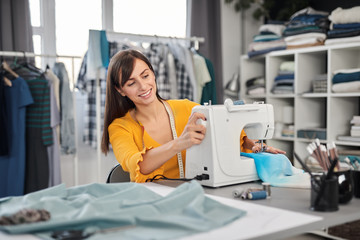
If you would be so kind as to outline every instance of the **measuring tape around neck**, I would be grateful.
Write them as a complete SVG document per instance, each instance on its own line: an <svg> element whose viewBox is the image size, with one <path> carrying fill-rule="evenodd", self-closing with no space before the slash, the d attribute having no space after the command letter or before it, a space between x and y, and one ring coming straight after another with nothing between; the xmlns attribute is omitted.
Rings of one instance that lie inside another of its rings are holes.
<svg viewBox="0 0 360 240"><path fill-rule="evenodd" d="M168 107L164 102L162 102L168 114L170 120L170 124L173 137L173 139L177 139L177 135L175 127L174 117L173 117L172 113ZM184 178L184 169L183 165L181 152L178 152L177 154L177 158L178 162L179 172L180 178Z"/></svg>

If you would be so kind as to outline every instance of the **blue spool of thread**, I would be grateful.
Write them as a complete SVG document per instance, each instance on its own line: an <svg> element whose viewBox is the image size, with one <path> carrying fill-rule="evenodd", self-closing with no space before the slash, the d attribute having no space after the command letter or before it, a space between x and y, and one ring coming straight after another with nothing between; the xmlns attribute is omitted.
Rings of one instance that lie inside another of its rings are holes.
<svg viewBox="0 0 360 240"><path fill-rule="evenodd" d="M267 192L265 191L256 191L254 192L249 192L248 195L248 199L252 200L265 199L267 198Z"/></svg>

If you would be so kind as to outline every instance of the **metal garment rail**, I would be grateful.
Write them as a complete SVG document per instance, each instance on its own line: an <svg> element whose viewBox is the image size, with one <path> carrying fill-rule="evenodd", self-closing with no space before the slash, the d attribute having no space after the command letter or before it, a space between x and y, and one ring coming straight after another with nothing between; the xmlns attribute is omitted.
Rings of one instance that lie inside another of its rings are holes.
<svg viewBox="0 0 360 240"><path fill-rule="evenodd" d="M139 42L153 41L162 40L177 41L194 42L194 47L197 51L199 48L199 43L205 43L205 38L192 36L193 37L180 37L164 36L152 35L138 34L119 32L110 31L106 31L106 33L108 40L113 40L117 41L126 40L131 40ZM98 172L97 173L99 183L101 180L101 104L100 95L101 91L100 84L100 69L97 69L96 84L96 115L97 149L97 168Z"/></svg>
<svg viewBox="0 0 360 240"><path fill-rule="evenodd" d="M76 98L74 88L75 90L75 85L74 60L77 59L82 59L82 57L80 56L60 55L38 54L33 53L29 52L7 51L0 51L0 56L13 57L32 57L53 58L66 58L71 59L72 71L72 77L73 91L72 93L74 101L73 102L73 107L75 126L75 145L76 151L74 157L74 184L75 186L79 184L78 169L79 169L78 164L78 142L76 124L77 121L76 116Z"/></svg>

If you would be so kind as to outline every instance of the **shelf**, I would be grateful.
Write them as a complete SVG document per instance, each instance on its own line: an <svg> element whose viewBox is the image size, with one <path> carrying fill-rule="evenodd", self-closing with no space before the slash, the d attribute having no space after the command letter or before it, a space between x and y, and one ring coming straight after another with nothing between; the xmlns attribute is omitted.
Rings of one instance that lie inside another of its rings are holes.
<svg viewBox="0 0 360 240"><path fill-rule="evenodd" d="M275 137L271 138L274 140L285 141L294 141L295 138L293 137L286 137L280 136L282 137Z"/></svg>
<svg viewBox="0 0 360 240"><path fill-rule="evenodd" d="M325 98L329 95L326 93L303 93L298 95L299 97L308 98Z"/></svg>
<svg viewBox="0 0 360 240"><path fill-rule="evenodd" d="M339 140L333 142L337 145L340 145L353 146L357 146L360 147L360 142L343 141L337 141Z"/></svg>
<svg viewBox="0 0 360 240"><path fill-rule="evenodd" d="M294 98L295 96L295 94L268 94L267 97L272 98Z"/></svg>
<svg viewBox="0 0 360 240"><path fill-rule="evenodd" d="M275 51L254 59L251 58L241 57L240 65L240 81L241 85L240 94L250 102L256 99L264 99L265 102L273 105L274 111L274 125L286 123L284 119L289 116L289 107L293 107L293 125L296 133L299 129L326 128L326 140L319 140L323 144L333 142L345 149L359 149L360 142L341 141L337 140L337 136L349 134L351 126L350 121L354 115L360 115L360 92L342 93L333 93L331 89L333 73L338 70L343 69L353 69L360 68L360 43L344 44ZM270 91L274 84L274 80L279 74L279 68L284 61L294 61L294 93L288 94L275 94ZM301 157L307 156L306 145L315 140L295 137L284 137L277 135L281 137L275 137L269 139L269 143L281 149L285 149L290 159L292 153L297 152ZM260 75L265 78L266 94L254 97L244 94L246 90L245 80ZM314 79L318 79L318 76L326 74L327 86L326 92L322 93L316 93L312 92Z"/></svg>

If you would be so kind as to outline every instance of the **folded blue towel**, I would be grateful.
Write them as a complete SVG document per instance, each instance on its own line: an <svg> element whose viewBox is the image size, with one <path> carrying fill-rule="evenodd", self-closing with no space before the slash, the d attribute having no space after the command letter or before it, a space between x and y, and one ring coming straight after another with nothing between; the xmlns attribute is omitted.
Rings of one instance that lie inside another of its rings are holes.
<svg viewBox="0 0 360 240"><path fill-rule="evenodd" d="M310 179L309 175L302 170L297 168L293 167L289 159L285 155L281 154L275 154L262 152L260 153L241 153L241 155L254 159L257 172L260 179L264 182L269 182L272 186L281 187L308 188L310 188Z"/></svg>

